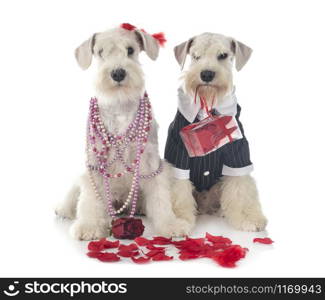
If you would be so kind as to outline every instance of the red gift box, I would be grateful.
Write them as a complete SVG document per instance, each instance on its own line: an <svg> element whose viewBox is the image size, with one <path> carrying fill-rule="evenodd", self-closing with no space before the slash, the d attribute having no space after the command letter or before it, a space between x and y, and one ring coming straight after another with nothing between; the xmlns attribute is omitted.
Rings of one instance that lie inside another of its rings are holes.
<svg viewBox="0 0 325 300"><path fill-rule="evenodd" d="M224 116L210 116L197 123L191 124L181 129L180 134L186 148L190 157L203 156L216 150L226 144L243 137L241 133L236 120L233 116Z"/></svg>

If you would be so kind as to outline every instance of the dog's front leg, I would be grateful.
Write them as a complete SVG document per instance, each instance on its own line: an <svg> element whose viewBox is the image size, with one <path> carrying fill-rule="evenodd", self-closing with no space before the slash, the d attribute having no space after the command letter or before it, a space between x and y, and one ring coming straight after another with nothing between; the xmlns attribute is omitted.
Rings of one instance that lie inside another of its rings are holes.
<svg viewBox="0 0 325 300"><path fill-rule="evenodd" d="M197 208L196 202L193 196L193 190L194 188L191 182L187 179L182 179L172 178L172 197L173 209L177 217L186 220L190 223L193 228L196 220Z"/></svg>
<svg viewBox="0 0 325 300"><path fill-rule="evenodd" d="M109 232L109 227L110 221L106 211L104 202L97 198L93 187L90 182L89 174L86 174L81 177L80 184L80 193L79 200L77 206L77 213L75 222L73 223L70 231L73 237L80 240L90 240L97 239L108 236Z"/></svg>
<svg viewBox="0 0 325 300"><path fill-rule="evenodd" d="M258 197L258 193L254 179L250 175L244 176L223 176L220 183L221 193L220 203L221 207L221 212L231 225L240 230L249 231L260 231L265 229L267 221L262 212L261 206Z"/></svg>
<svg viewBox="0 0 325 300"><path fill-rule="evenodd" d="M156 234L167 237L178 236L184 236L190 233L193 224L189 223L187 220L178 218L173 211L171 195L170 172L167 170L168 166L164 161L164 169L160 174L142 184L142 190L144 195L146 214L152 221L156 232Z"/></svg>

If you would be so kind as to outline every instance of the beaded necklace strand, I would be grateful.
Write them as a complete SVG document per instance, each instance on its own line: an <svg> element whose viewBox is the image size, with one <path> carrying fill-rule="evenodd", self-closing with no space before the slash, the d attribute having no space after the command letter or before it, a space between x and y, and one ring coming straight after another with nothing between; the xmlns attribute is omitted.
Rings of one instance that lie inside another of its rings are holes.
<svg viewBox="0 0 325 300"><path fill-rule="evenodd" d="M150 101L146 93L140 102L135 119L129 125L124 133L116 135L109 132L105 127L100 115L97 98L91 98L90 102L89 115L87 125L87 137L86 148L87 160L86 162L89 173L90 181L96 196L100 200L102 199L95 182L93 173L99 174L103 179L105 196L107 200L107 212L113 218L122 213L129 205L131 206L130 217L134 217L139 194L139 185L140 179L149 179L154 177L162 171L162 165L161 161L157 170L147 175L141 175L139 171L140 167L141 158L148 140L152 118ZM110 180L120 178L128 173L133 173L131 187L126 199L122 206L117 210L113 207L113 203ZM131 143L136 143L136 151L135 158L130 166L124 158L124 152ZM123 172L113 174L108 172L109 168L118 161L121 162L124 168ZM112 149L115 149L115 156L108 162L108 156Z"/></svg>

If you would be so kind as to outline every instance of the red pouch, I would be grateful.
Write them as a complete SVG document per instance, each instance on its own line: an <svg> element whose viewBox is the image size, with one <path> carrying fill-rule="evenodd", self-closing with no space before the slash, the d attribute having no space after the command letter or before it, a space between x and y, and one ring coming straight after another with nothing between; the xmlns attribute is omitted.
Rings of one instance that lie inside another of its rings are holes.
<svg viewBox="0 0 325 300"><path fill-rule="evenodd" d="M212 152L223 146L228 143L243 137L239 128L235 117L231 116L226 116L222 115L216 116L211 115L206 118L196 123L191 124L181 129L180 134L181 137L190 157L203 156Z"/></svg>

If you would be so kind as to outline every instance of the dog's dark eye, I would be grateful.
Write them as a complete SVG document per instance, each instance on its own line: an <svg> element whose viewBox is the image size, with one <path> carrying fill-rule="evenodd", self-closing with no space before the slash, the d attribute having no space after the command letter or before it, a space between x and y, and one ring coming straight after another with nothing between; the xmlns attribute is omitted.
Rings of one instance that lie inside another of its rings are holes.
<svg viewBox="0 0 325 300"><path fill-rule="evenodd" d="M199 60L200 58L200 56L192 55L194 56L192 56L194 60Z"/></svg>
<svg viewBox="0 0 325 300"><path fill-rule="evenodd" d="M132 47L128 47L127 49L127 53L129 57L130 56L134 53L134 49Z"/></svg>
<svg viewBox="0 0 325 300"><path fill-rule="evenodd" d="M98 55L101 57L102 57L103 49L101 49L98 51Z"/></svg>
<svg viewBox="0 0 325 300"><path fill-rule="evenodd" d="M217 60L223 60L227 58L228 56L228 54L226 53L223 53L219 54L217 58L219 59Z"/></svg>

